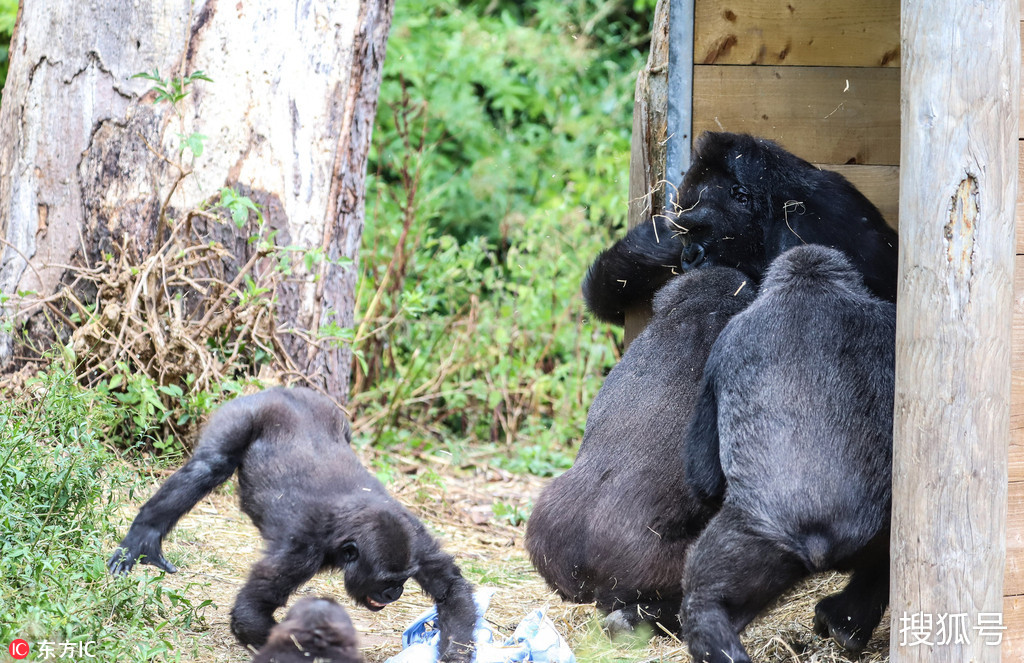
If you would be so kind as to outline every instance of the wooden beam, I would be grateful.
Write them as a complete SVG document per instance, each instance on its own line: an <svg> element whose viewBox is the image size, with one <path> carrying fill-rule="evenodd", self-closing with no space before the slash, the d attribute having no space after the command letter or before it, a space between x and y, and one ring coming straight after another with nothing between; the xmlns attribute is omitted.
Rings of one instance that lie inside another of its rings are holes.
<svg viewBox="0 0 1024 663"><path fill-rule="evenodd" d="M927 4L904 0L901 7L902 79L902 134L900 161L900 279L898 291L893 477L891 663L984 663L1000 661L1000 648L986 645L983 638L928 647L900 646L905 615L966 613L971 624L979 624L978 614L1002 613L1006 534L1007 474L1011 381L1010 373L1017 151L1020 60L1019 5L998 0L936 0Z"/></svg>
<svg viewBox="0 0 1024 663"><path fill-rule="evenodd" d="M652 29L651 50L646 67L639 73L635 91L631 148L627 218L628 227L632 228L664 209L665 196L668 95L669 0L658 0ZM643 330L653 313L648 302L625 313L624 338L626 346Z"/></svg>
<svg viewBox="0 0 1024 663"><path fill-rule="evenodd" d="M717 0L695 0L696 30L693 60L699 64L753 64L819 66L899 67L899 0L861 0L855 3L848 0L731 0L728 4Z"/></svg>
<svg viewBox="0 0 1024 663"><path fill-rule="evenodd" d="M812 162L898 165L900 140L899 70L890 68L746 66L698 66L694 67L693 128L695 137L705 130L743 132L777 140L787 149Z"/></svg>

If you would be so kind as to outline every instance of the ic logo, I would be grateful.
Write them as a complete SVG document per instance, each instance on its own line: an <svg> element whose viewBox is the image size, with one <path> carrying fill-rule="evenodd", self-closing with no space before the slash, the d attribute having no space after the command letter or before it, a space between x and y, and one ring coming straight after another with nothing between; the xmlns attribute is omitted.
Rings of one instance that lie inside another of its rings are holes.
<svg viewBox="0 0 1024 663"><path fill-rule="evenodd" d="M29 643L22 639L15 639L9 643L9 654L16 660L25 659L28 655L30 650Z"/></svg>

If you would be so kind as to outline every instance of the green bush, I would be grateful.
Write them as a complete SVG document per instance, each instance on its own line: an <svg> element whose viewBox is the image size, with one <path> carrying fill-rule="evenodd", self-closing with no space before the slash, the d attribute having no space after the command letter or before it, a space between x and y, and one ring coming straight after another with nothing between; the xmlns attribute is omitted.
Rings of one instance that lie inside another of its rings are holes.
<svg viewBox="0 0 1024 663"><path fill-rule="evenodd" d="M501 455L495 462L543 474L559 471L572 461L565 444L580 438L587 408L614 356L617 338L607 327L587 324L578 288L587 265L625 220L633 83L643 61L647 27L642 18L653 2L558 1L463 3L412 0L398 4L388 49L368 181L368 216L361 256L362 276L356 314L364 319L355 337L361 359L353 378L353 405L359 423L381 444L440 445L462 457L474 443L530 441L518 453Z"/></svg>
<svg viewBox="0 0 1024 663"><path fill-rule="evenodd" d="M188 629L200 626L197 613L209 603L194 605L180 593L160 586L160 576L113 579L106 572L105 561L113 546L114 523L119 523L113 498L118 492L130 489L132 482L106 449L100 433L109 421L112 407L94 393L78 387L73 373L56 360L42 377L30 383L32 406L18 400L0 399L0 641L6 643L15 638L26 639L39 656L44 641L52 644L55 659L65 651L64 644L95 642L88 649L98 660L148 661L161 654L159 660L195 660L196 647L188 642Z"/></svg>

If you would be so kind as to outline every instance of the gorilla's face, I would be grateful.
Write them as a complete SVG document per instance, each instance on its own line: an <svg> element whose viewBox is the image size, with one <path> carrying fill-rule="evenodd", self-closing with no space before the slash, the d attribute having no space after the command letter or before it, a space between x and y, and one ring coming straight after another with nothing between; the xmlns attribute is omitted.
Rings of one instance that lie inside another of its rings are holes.
<svg viewBox="0 0 1024 663"><path fill-rule="evenodd" d="M356 602L372 611L377 611L401 597L405 582L419 570L412 559L410 543L413 533L405 520L383 510L369 523L364 524L364 530L354 539L343 542L338 552L338 566L343 567L346 591Z"/></svg>
<svg viewBox="0 0 1024 663"><path fill-rule="evenodd" d="M682 183L676 213L669 215L670 223L683 247L680 260L681 270L687 271L706 266L723 266L739 269L758 282L765 268L765 227L771 216L769 200L752 184L741 181L737 173L718 160L704 159L698 152Z"/></svg>

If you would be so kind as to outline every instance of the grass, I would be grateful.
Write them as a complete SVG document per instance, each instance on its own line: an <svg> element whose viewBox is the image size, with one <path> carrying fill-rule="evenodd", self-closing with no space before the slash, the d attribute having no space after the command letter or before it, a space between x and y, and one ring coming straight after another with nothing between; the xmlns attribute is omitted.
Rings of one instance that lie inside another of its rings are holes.
<svg viewBox="0 0 1024 663"><path fill-rule="evenodd" d="M122 661L165 660L200 660L205 646L197 637L206 627L201 615L209 605L190 584L175 588L165 585L159 576L111 579L104 563L114 544L114 525L119 523L120 502L132 493L137 480L134 474L114 460L99 434L105 420L96 414L94 395L77 387L71 374L55 365L45 377L26 383L29 399L0 399L0 641L24 638L45 656L47 642L57 658L66 651L65 646L89 645L88 651L103 659Z"/></svg>

